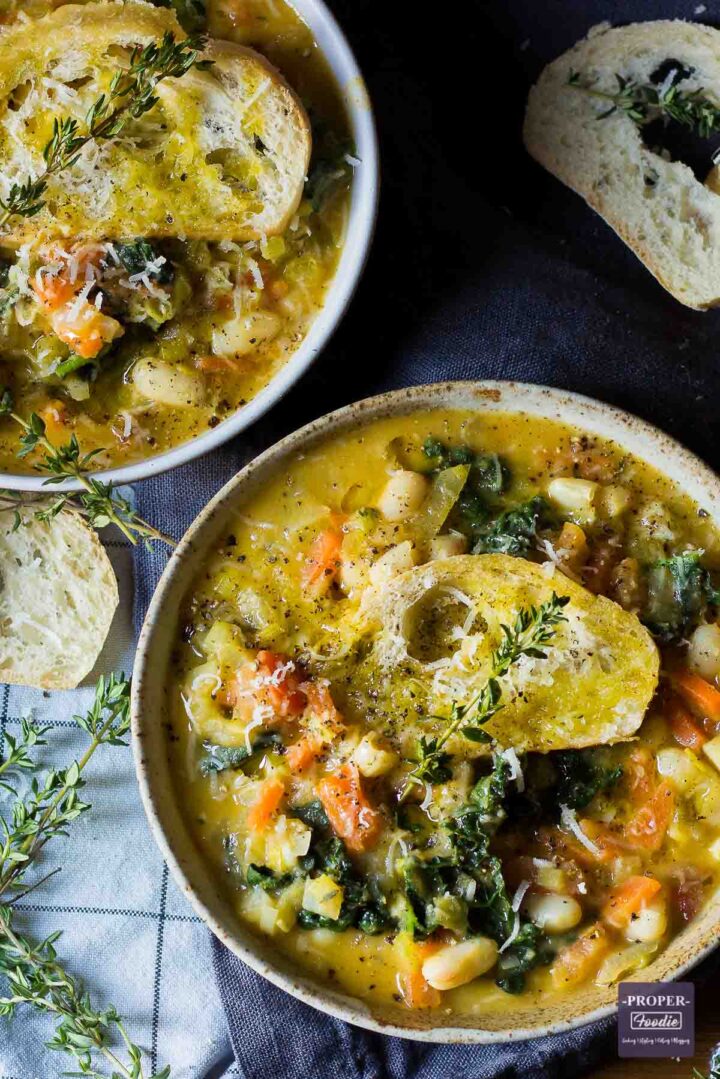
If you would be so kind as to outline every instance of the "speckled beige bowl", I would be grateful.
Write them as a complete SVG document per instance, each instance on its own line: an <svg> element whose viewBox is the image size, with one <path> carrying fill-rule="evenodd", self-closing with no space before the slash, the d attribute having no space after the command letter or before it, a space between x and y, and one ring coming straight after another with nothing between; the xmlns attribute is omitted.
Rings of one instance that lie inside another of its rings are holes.
<svg viewBox="0 0 720 1079"><path fill-rule="evenodd" d="M667 436L631 415L581 396L547 388L508 382L457 382L401 390L351 405L316 421L287 437L254 460L223 488L197 518L169 562L153 598L140 636L133 685L133 740L138 781L151 828L177 882L199 914L219 939L255 971L306 1003L346 1021L387 1034L426 1041L476 1043L505 1042L566 1030L610 1014L616 1006L617 990L589 988L550 1000L541 996L508 997L502 1009L442 1025L399 1007L373 1008L311 978L274 950L272 940L256 936L238 919L187 832L177 805L168 764L165 723L167 702L166 676L183 599L209 548L226 527L240 500L254 491L298 452L305 452L326 435L377 418L436 407L453 407L483 412L503 410L556 419L614 440L638 457L652 463L683 488L720 525L720 481L701 461ZM642 972L643 980L671 979L685 973L720 941L720 893L695 922L685 929L656 961Z"/></svg>

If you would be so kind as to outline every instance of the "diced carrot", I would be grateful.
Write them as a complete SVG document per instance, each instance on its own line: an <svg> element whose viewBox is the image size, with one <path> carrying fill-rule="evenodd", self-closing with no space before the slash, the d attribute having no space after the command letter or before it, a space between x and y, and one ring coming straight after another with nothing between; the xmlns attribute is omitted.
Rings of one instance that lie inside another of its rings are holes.
<svg viewBox="0 0 720 1079"><path fill-rule="evenodd" d="M623 830L623 838L630 847L656 851L661 847L672 818L675 806L675 795L669 781L662 781L656 787L649 801L639 809Z"/></svg>
<svg viewBox="0 0 720 1079"><path fill-rule="evenodd" d="M364 793L357 767L353 764L347 763L336 773L325 776L318 785L317 792L333 829L351 850L360 852L373 848L382 829L382 817L369 803Z"/></svg>
<svg viewBox="0 0 720 1079"><path fill-rule="evenodd" d="M58 275L45 274L37 273L32 281L32 287L38 299L48 311L55 311L66 304L76 296L80 286L72 283L66 278Z"/></svg>
<svg viewBox="0 0 720 1079"><path fill-rule="evenodd" d="M648 904L661 890L661 883L653 877L637 875L629 878L621 884L614 888L602 909L602 918L608 924L617 929L624 929L629 925L632 917Z"/></svg>
<svg viewBox="0 0 720 1079"><path fill-rule="evenodd" d="M322 682L305 683L303 687L307 697L307 706L310 712L332 733L340 733L344 726L342 716L336 707L327 684Z"/></svg>
<svg viewBox="0 0 720 1079"><path fill-rule="evenodd" d="M50 320L54 333L78 355L86 359L91 359L98 355L104 346L122 335L125 331L117 320L104 314L92 304L86 301L76 302L56 309L52 312Z"/></svg>
<svg viewBox="0 0 720 1079"><path fill-rule="evenodd" d="M297 716L304 711L307 700L305 692L300 688L303 678L292 661L285 654L262 650L257 653L256 661L261 683L259 688L261 695L265 697L278 716L282 717Z"/></svg>
<svg viewBox="0 0 720 1079"><path fill-rule="evenodd" d="M323 751L323 741L319 736L308 734L288 747L285 755L285 759L291 771L297 774L307 769Z"/></svg>
<svg viewBox="0 0 720 1079"><path fill-rule="evenodd" d="M53 444L67 440L68 432L68 415L66 405L60 400L51 400L38 412L45 425L46 435Z"/></svg>
<svg viewBox="0 0 720 1079"><path fill-rule="evenodd" d="M623 852L624 848L619 837L604 824L588 819L577 820L579 826L589 841L597 850L597 854L574 836L558 828L550 829L542 829L539 835L546 850L553 855L559 855L585 868L592 868L611 861Z"/></svg>
<svg viewBox="0 0 720 1079"><path fill-rule="evenodd" d="M671 676L673 686L682 697L688 706L699 716L720 722L720 691L700 676L686 669L674 670Z"/></svg>
<svg viewBox="0 0 720 1079"><path fill-rule="evenodd" d="M265 829L276 811L285 793L285 786L278 777L271 777L263 782L256 799L250 808L247 818L247 826L250 831L260 831Z"/></svg>
<svg viewBox="0 0 720 1079"><path fill-rule="evenodd" d="M569 988L585 981L596 972L602 959L609 949L610 941L604 928L600 924L595 924L585 931L572 943L559 952L550 969L551 978L555 989Z"/></svg>
<svg viewBox="0 0 720 1079"><path fill-rule="evenodd" d="M302 572L302 581L305 587L312 589L315 594L321 595L326 593L335 579L340 568L341 562L341 549L343 541L343 533L339 528L331 527L320 532L316 537L310 547Z"/></svg>
<svg viewBox="0 0 720 1079"><path fill-rule="evenodd" d="M411 1009L421 1009L438 1007L442 999L440 992L428 983L420 970L398 974L397 983L405 1005Z"/></svg>
<svg viewBox="0 0 720 1079"><path fill-rule="evenodd" d="M707 738L703 730L694 720L690 713L678 698L672 697L668 702L665 709L674 739L681 745L692 750L696 753L700 752Z"/></svg>

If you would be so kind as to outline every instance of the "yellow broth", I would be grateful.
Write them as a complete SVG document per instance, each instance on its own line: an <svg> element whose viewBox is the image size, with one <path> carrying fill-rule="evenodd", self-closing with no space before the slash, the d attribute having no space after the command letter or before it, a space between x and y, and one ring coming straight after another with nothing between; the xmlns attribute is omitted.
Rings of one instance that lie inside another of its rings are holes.
<svg viewBox="0 0 720 1079"><path fill-rule="evenodd" d="M170 755L177 796L198 847L243 921L318 978L377 1007L400 1002L442 1016L500 1012L508 1003L498 964L448 990L428 989L424 963L478 933L469 881L464 882L470 915L456 896L432 899L432 914L408 917L405 866L410 862L454 857L446 823L471 805L475 784L498 765L500 745L460 749L461 735L450 743L449 775L412 792L398 818L398 796L412 771L419 738L442 728L407 705L413 688L394 682L392 703L403 719L393 724L366 686L368 643L376 629L362 617L366 605L411 563L450 554L473 520L472 544L497 544L500 515L540 496L545 506L525 549L504 557L532 561L561 593L566 574L654 624L664 675L636 739L595 750L570 751L573 769L581 758L606 777L623 768L583 804L575 788L541 785L549 760L558 783L558 754L517 757L528 793L536 782L543 809L521 815L518 784L504 773L506 818L491 835L488 857L499 857L507 896L519 903L519 926L546 916L556 928L539 934L543 954L512 987L519 1008L593 983L610 984L643 968L690 922L717 887L720 870L720 783L715 686L720 650L697 625L715 626L711 579L720 555L718 532L706 513L656 470L614 445L555 422L526 415L435 410L374 422L328 438L283 464L260 491L244 499L187 597L168 691L172 708ZM293 810L316 800L345 768L353 769L355 808L338 799L325 837L342 835L355 877L387 897L387 923L373 936L352 925L337 933L337 866L327 873L303 861L321 833L313 829L310 843ZM434 537L426 531L433 493L458 463L472 462L464 491ZM688 569L698 589L680 610L662 595L671 556L674 575ZM397 517L387 494L398 475L421 474L420 493ZM319 537L334 532L337 543L318 578ZM456 451L449 462L422 450L429 437ZM242 747L253 754L229 768L218 767L219 757ZM317 902L329 919L307 929L300 924ZM557 816L557 790L579 807L562 820ZM657 889L638 903L622 898L639 877L641 890ZM499 462L495 491L481 485ZM297 746L309 739L312 752L303 765ZM577 923L563 928L561 919L578 907ZM322 876L325 889L319 896L307 882ZM562 911L539 912L563 898ZM709 707L692 696L700 685ZM336 817L344 805L352 822ZM371 756L360 747L370 735Z"/></svg>
<svg viewBox="0 0 720 1079"><path fill-rule="evenodd" d="M210 35L256 48L275 64L300 97L310 116L313 132L313 153L305 195L285 234L248 243L153 241L148 252L125 259L125 243L31 247L0 253L0 352L3 362L3 384L10 389L18 412L26 418L34 411L44 420L50 441L61 446L75 433L83 452L98 450L97 467L122 466L174 447L217 425L252 399L272 380L300 345L322 305L338 264L348 216L353 157L348 125L337 86L307 26L284 0L208 0L206 24ZM87 298L92 304L99 294L111 322L100 329L107 344L83 365L67 342L57 335L48 310L39 300L32 285L38 272L75 283L94 273L99 283ZM34 455L18 460L18 427L12 420L0 422L0 469L29 472L37 463ZM61 4L40 0L21 4L0 0L0 22L12 23L18 14L38 18ZM157 266L146 279L131 279L148 264Z"/></svg>

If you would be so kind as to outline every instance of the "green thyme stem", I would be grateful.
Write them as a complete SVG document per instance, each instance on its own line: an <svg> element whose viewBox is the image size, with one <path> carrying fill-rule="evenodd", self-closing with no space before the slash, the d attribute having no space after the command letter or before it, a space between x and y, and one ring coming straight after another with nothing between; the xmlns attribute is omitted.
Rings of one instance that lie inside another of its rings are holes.
<svg viewBox="0 0 720 1079"><path fill-rule="evenodd" d="M34 412L28 421L12 410L11 394L6 390L0 397L0 415L9 417L25 431L18 456L23 457L40 447L45 452L41 467L50 474L45 484L55 484L69 479L80 483L84 490L75 499L69 494L59 493L49 508L38 511L36 515L42 520L50 520L67 505L83 513L94 527L102 528L114 523L134 546L139 539L146 542L157 541L174 548L177 544L171 537L137 515L131 505L117 493L111 484L104 483L88 474L88 467L100 450L96 450L83 455L74 434L66 445L56 448L47 436L45 422ZM21 494L15 499L12 492L3 491L0 497L0 512L11 508L14 500L20 507L28 504Z"/></svg>
<svg viewBox="0 0 720 1079"><path fill-rule="evenodd" d="M547 654L541 648L550 641L558 624L566 619L562 611L569 601L569 597L561 597L553 593L551 599L537 608L533 606L520 610L512 627L501 625L503 638L498 648L492 653L490 674L479 693L467 704L463 705L453 702L446 724L440 734L433 738L420 740L417 766L408 776L399 796L400 804L405 801L414 787L422 786L435 775L442 766L444 746L460 730L470 741L487 742L491 740L483 727L501 708L502 688L498 680L523 656L545 659Z"/></svg>
<svg viewBox="0 0 720 1079"><path fill-rule="evenodd" d="M615 76L618 86L614 92L600 90L591 83L582 81L579 72L570 71L567 85L571 88L608 103L608 108L597 117L603 119L618 111L626 114L640 127L661 116L675 121L705 138L720 130L720 108L705 96L702 90L684 91L678 88L678 81L683 77L679 67L672 75L671 79L657 86L650 84L640 84L619 75Z"/></svg>
<svg viewBox="0 0 720 1079"><path fill-rule="evenodd" d="M6 909L0 907L0 935L6 938L25 967L35 969L42 967L50 992L48 996L35 998L32 1002L37 1009L73 1021L77 1021L79 1009L77 1005L81 994L77 985L58 963L46 959L38 949L34 949L26 938L20 937L13 930L10 917ZM92 1041L94 1047L106 1057L118 1074L128 1079L144 1079L144 1072L131 1072L103 1041L102 1033L86 1026L83 1035ZM27 1002L25 996L16 996L5 998L2 1003L10 1006ZM115 1025L129 1049L133 1048L122 1024L118 1021Z"/></svg>
<svg viewBox="0 0 720 1079"><path fill-rule="evenodd" d="M204 35L193 35L177 43L172 32L166 32L161 42L136 47L131 53L129 68L117 72L113 78L108 92L99 96L86 114L84 128L73 118L54 119L52 136L43 150L44 170L38 177L28 177L21 183L12 185L5 200L0 199L0 227L4 227L13 216L33 217L42 210L49 178L75 164L83 148L93 140L110 140L119 134L130 119L137 119L152 109L159 99L154 92L160 82L168 78L180 78L193 67L204 69L212 62L197 59L207 40Z"/></svg>

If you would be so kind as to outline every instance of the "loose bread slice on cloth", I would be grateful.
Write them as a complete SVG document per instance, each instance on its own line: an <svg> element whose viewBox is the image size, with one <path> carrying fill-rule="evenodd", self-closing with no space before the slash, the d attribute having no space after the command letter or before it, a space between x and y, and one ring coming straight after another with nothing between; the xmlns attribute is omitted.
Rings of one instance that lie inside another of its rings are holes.
<svg viewBox="0 0 720 1079"><path fill-rule="evenodd" d="M210 41L202 57L215 62L207 71L193 68L181 78L168 78L157 85L158 104L138 120L131 120L115 139L93 141L83 148L74 166L50 177L43 210L32 218L13 217L1 236L3 244L20 245L30 240L74 238L106 240L139 236L247 240L283 232L301 198L311 150L310 126L303 107L277 70L253 50L229 43ZM14 27L0 34L0 193L5 198L12 183L43 173L43 149L51 136L54 117L75 117L83 130L88 109L109 86L114 73L128 64L132 48L159 41L168 30L179 40L186 37L171 10L154 7L139 0L108 1L64 6L43 18Z"/></svg>
<svg viewBox="0 0 720 1079"><path fill-rule="evenodd" d="M618 92L618 77L658 88L670 76L684 92L698 90L715 105L720 107L720 31L701 25L669 20L633 24L618 28L600 27L545 68L529 96L524 128L525 145L533 157L587 200L633 250L664 287L686 306L702 309L720 304L720 196L699 180L685 163L667 160L644 144L639 125L622 110L603 117L610 103L567 84L573 72L583 84L608 93ZM670 75L674 68L684 77Z"/></svg>
<svg viewBox="0 0 720 1079"><path fill-rule="evenodd" d="M33 509L22 509L20 513L20 525L15 527L12 513L0 515L0 682L52 689L75 688L92 669L106 639L119 599L117 582L108 557L96 534L77 513L63 509L49 524L38 520Z"/></svg>

